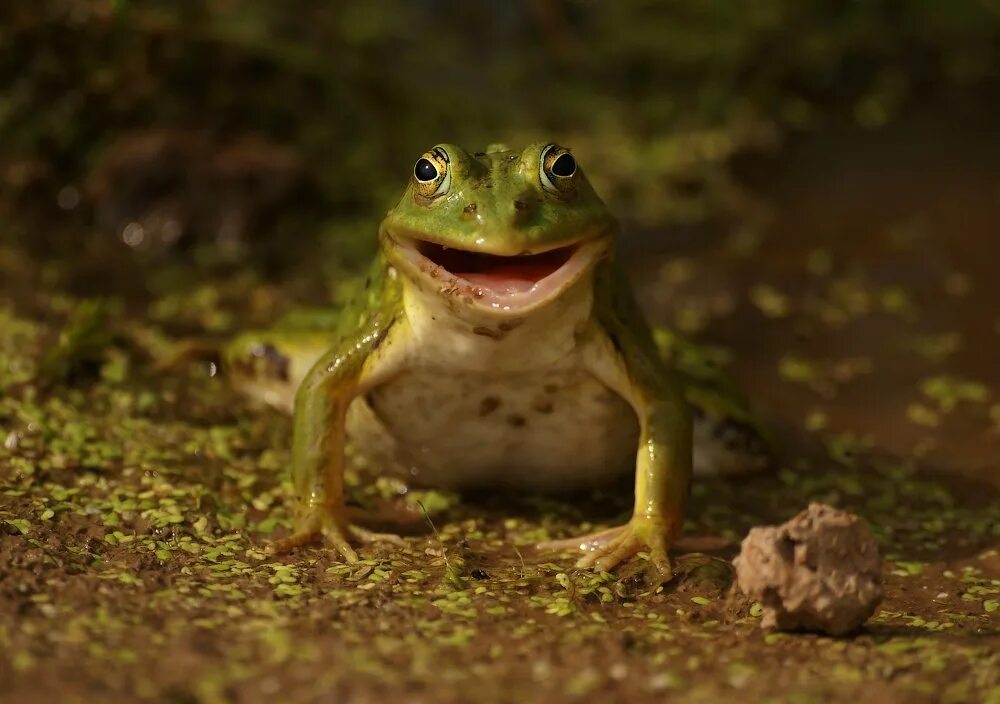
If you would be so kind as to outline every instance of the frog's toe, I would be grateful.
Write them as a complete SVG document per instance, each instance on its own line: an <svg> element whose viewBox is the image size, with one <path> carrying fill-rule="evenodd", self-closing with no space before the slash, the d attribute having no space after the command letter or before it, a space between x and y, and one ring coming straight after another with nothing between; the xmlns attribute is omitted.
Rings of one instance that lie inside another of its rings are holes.
<svg viewBox="0 0 1000 704"><path fill-rule="evenodd" d="M634 519L629 524L573 538L539 543L536 547L541 550L564 550L577 549L586 553L576 562L576 567L587 569L591 568L609 572L623 562L641 551L647 551L650 566L656 573L660 581L670 580L672 573L672 566L667 553L668 533L658 521L642 519Z"/></svg>
<svg viewBox="0 0 1000 704"><path fill-rule="evenodd" d="M645 536L631 525L627 525L615 539L583 556L577 563L578 568L592 568L603 571L611 571L621 563L642 551L647 551L649 566L658 582L668 581L672 576L672 565L667 553L665 538L661 535L651 535Z"/></svg>
<svg viewBox="0 0 1000 704"><path fill-rule="evenodd" d="M294 549L314 542L321 537L326 545L336 550L345 561L349 563L357 562L359 558L356 552L338 529L330 528L319 530L307 530L299 531L285 538L273 541L267 546L266 553L273 555L284 554Z"/></svg>
<svg viewBox="0 0 1000 704"><path fill-rule="evenodd" d="M610 571L621 563L634 555L642 548L642 544L628 526L623 526L613 538L602 545L593 547L577 561L576 567L586 569L593 568L603 571Z"/></svg>
<svg viewBox="0 0 1000 704"><path fill-rule="evenodd" d="M389 543L399 547L405 547L406 543L404 539L400 536L392 533L373 532L358 526L352 526L350 530L352 534L356 539L365 544L380 542Z"/></svg>
<svg viewBox="0 0 1000 704"><path fill-rule="evenodd" d="M296 530L291 535L275 541L270 544L267 551L271 554L281 554L310 543L319 538L328 546L337 551L347 563L358 562L358 556L346 536L356 530L352 526L345 525L338 512L327 507L320 506L309 509L300 519Z"/></svg>
<svg viewBox="0 0 1000 704"><path fill-rule="evenodd" d="M536 549L542 551L559 551L578 550L586 552L591 552L598 549L616 539L625 528L625 525L566 539L543 541L536 544Z"/></svg>
<svg viewBox="0 0 1000 704"><path fill-rule="evenodd" d="M673 565L664 546L658 547L651 547L649 553L649 562L659 581L664 582L671 580L673 577Z"/></svg>
<svg viewBox="0 0 1000 704"><path fill-rule="evenodd" d="M334 526L327 526L322 532L325 542L339 553L347 563L356 563L359 559L357 554L343 534L340 529Z"/></svg>
<svg viewBox="0 0 1000 704"><path fill-rule="evenodd" d="M306 516L301 522L298 530L286 538L273 541L267 548L268 554L280 554L288 552L293 549L313 542L320 537L325 545L333 549L348 563L358 562L359 556L348 540L348 536L358 543L367 544L378 542L390 543L400 547L405 546L405 540L396 534L373 532L358 526L348 525L343 527L333 516L315 510Z"/></svg>
<svg viewBox="0 0 1000 704"><path fill-rule="evenodd" d="M318 531L312 530L298 531L284 538L273 541L267 545L266 552L271 555L284 554L298 547L311 543L318 536Z"/></svg>

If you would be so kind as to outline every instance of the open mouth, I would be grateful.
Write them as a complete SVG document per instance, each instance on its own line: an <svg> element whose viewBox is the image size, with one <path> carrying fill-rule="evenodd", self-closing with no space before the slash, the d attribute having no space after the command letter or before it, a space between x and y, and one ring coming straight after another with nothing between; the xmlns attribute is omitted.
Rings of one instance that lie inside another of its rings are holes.
<svg viewBox="0 0 1000 704"><path fill-rule="evenodd" d="M593 238L538 253L507 256L459 249L411 237L394 237L403 256L438 284L442 293L462 295L481 305L496 311L523 311L553 299L579 279L601 255L607 244L604 238Z"/></svg>
<svg viewBox="0 0 1000 704"><path fill-rule="evenodd" d="M573 245L547 251L542 253L510 256L503 256L455 249L421 240L416 246L420 254L449 273L477 287L487 289L496 295L509 296L528 293L543 280L557 272L569 261L577 247Z"/></svg>

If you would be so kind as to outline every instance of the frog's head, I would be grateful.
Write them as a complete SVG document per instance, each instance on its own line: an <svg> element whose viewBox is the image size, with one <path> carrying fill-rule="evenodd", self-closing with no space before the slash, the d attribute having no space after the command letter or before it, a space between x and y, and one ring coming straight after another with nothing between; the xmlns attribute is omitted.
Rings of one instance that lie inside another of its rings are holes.
<svg viewBox="0 0 1000 704"><path fill-rule="evenodd" d="M591 271L597 261L606 254L618 224L590 185L570 151L552 143L536 143L517 153L497 144L473 155L448 143L434 147L417 159L408 185L400 201L387 214L380 228L380 246L401 274L418 285L461 300L477 309L506 313L526 312L556 298Z"/></svg>

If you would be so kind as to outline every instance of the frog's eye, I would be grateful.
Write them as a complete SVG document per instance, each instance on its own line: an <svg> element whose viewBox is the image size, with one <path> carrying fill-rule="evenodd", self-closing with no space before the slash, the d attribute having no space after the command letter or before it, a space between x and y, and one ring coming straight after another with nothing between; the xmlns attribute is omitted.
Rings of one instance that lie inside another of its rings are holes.
<svg viewBox="0 0 1000 704"><path fill-rule="evenodd" d="M573 189L573 178L577 171L577 162L567 149L552 144L545 147L541 154L539 171L540 181L545 190L555 193L565 193Z"/></svg>
<svg viewBox="0 0 1000 704"><path fill-rule="evenodd" d="M414 166L413 175L413 185L415 192L426 198L435 198L448 192L451 182L450 159L446 151L440 147L435 147L418 159Z"/></svg>

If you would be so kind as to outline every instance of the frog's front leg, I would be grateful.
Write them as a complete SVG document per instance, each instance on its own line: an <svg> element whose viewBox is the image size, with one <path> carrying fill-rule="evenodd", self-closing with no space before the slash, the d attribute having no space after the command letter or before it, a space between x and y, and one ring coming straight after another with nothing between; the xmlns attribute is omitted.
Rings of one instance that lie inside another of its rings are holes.
<svg viewBox="0 0 1000 704"><path fill-rule="evenodd" d="M378 540L401 541L398 537L374 533L349 524L345 511L344 470L345 423L348 406L355 398L386 380L398 369L405 351L405 344L380 345L393 326L393 322L373 320L354 335L343 339L316 362L303 381L295 396L292 463L293 484L300 504L295 532L287 538L274 542L270 547L271 552L283 552L321 537L350 563L358 559L350 541L351 537L363 542Z"/></svg>
<svg viewBox="0 0 1000 704"><path fill-rule="evenodd" d="M587 365L596 376L630 402L639 420L640 434L636 460L635 496L633 515L626 525L570 539L543 543L539 547L543 549L562 549L577 548L585 552L576 566L609 570L638 552L647 550L653 567L667 580L672 572L667 550L680 532L689 485L692 457L692 430L690 413L679 386L654 352L639 340L629 339L630 331L620 330L611 338L599 333L594 336L585 356Z"/></svg>

